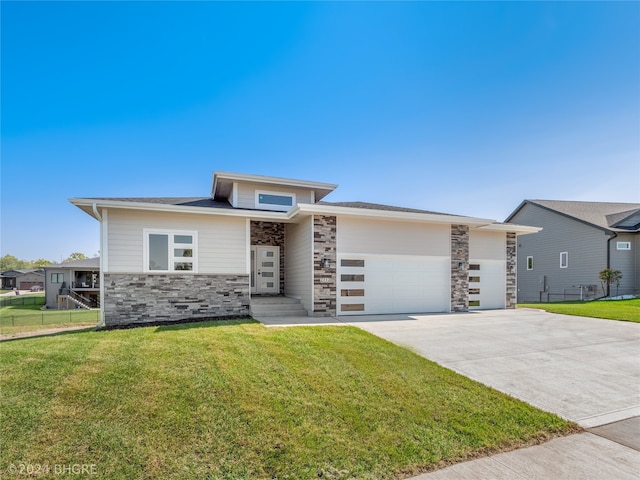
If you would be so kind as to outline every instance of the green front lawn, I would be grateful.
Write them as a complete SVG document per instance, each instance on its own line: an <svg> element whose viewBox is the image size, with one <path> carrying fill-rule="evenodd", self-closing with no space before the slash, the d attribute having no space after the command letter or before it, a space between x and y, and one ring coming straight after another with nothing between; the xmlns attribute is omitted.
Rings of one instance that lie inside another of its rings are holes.
<svg viewBox="0 0 640 480"><path fill-rule="evenodd" d="M570 315L582 316L636 322L640 322L640 299L631 299L627 300L592 301L590 302L578 301L547 303L525 304L517 304L518 308L533 308L542 309L549 312Z"/></svg>
<svg viewBox="0 0 640 480"><path fill-rule="evenodd" d="M251 321L227 321L165 327L99 332L68 333L55 336L10 341L0 344L0 430L1 446L0 471L6 472L9 464L95 464L99 478L200 479L310 478L351 479L403 478L451 462L534 443L578 430L575 425L457 374L419 356L354 327L298 327L269 329Z"/></svg>

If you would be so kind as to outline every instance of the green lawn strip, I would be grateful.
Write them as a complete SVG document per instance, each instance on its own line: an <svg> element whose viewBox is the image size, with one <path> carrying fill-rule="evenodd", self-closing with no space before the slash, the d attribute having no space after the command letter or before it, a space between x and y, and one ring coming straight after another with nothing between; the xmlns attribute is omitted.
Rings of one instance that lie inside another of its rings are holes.
<svg viewBox="0 0 640 480"><path fill-rule="evenodd" d="M527 304L517 304L518 308L535 308L544 310L553 313L617 320L636 322L640 323L640 298L636 299L597 301L584 302L580 301Z"/></svg>
<svg viewBox="0 0 640 480"><path fill-rule="evenodd" d="M451 372L410 352L353 327L309 327L270 329L244 320L211 323L80 334L9 342L0 347L3 367L14 372L10 378L0 377L0 389L14 405L30 399L42 379L46 391L22 409L5 411L1 431L6 434L19 422L24 423L21 436L4 435L1 470L12 460L23 459L36 463L96 463L101 478L346 478L374 479L410 475L439 464L471 457L481 452L500 451L576 430L575 425ZM25 359L38 356L43 351L56 351L47 355L48 374ZM19 388L19 378L28 377L27 388Z"/></svg>

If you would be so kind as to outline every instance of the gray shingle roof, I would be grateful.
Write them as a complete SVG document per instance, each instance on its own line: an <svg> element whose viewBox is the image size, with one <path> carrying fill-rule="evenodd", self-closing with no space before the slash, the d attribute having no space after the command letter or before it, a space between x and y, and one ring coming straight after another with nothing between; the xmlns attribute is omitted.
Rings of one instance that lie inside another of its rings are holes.
<svg viewBox="0 0 640 480"><path fill-rule="evenodd" d="M323 205L339 207L355 208L386 211L404 212L428 214L443 215L450 215L450 214L417 209L393 206L373 203L361 202L358 201L354 202L326 202L322 201L317 204Z"/></svg>
<svg viewBox="0 0 640 480"><path fill-rule="evenodd" d="M618 232L640 231L640 203L632 203L596 202L570 201L545 200L526 200L525 203L536 204L601 228Z"/></svg>
<svg viewBox="0 0 640 480"><path fill-rule="evenodd" d="M103 197L101 198L90 198L90 200L99 200L116 201L138 203L145 203L180 206L187 206L209 208L233 208L227 201L216 201L208 197L125 197L121 198L111 197Z"/></svg>

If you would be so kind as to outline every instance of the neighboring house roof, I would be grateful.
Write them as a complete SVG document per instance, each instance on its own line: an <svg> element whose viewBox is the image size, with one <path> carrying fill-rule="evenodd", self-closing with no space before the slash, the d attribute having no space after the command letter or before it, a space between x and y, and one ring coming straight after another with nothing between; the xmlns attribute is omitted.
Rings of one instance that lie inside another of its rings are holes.
<svg viewBox="0 0 640 480"><path fill-rule="evenodd" d="M44 268L57 268L55 269L64 268L81 268L100 269L100 257L91 258L82 260L66 262L58 264L48 265Z"/></svg>
<svg viewBox="0 0 640 480"><path fill-rule="evenodd" d="M634 203L594 202L547 200L524 200L504 222L510 222L525 205L530 204L544 208L603 230L613 232L640 232L640 204Z"/></svg>
<svg viewBox="0 0 640 480"><path fill-rule="evenodd" d="M1 273L0 276L6 278L10 278L32 273L40 275L44 275L44 272L41 267L37 269L12 270L9 270Z"/></svg>

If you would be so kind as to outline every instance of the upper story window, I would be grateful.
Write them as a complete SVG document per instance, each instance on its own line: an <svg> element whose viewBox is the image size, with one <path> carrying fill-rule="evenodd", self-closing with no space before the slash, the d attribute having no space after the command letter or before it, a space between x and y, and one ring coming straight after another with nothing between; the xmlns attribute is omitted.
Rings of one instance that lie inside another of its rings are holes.
<svg viewBox="0 0 640 480"><path fill-rule="evenodd" d="M561 252L560 255L560 268L568 268L568 252Z"/></svg>
<svg viewBox="0 0 640 480"><path fill-rule="evenodd" d="M617 242L617 250L631 250L631 242Z"/></svg>
<svg viewBox="0 0 640 480"><path fill-rule="evenodd" d="M186 271L197 272L197 232L191 231L173 231L144 229L144 272L179 272Z"/></svg>
<svg viewBox="0 0 640 480"><path fill-rule="evenodd" d="M64 280L64 275L61 273L51 273L51 282L54 283L62 283Z"/></svg>
<svg viewBox="0 0 640 480"><path fill-rule="evenodd" d="M256 208L259 209L271 210L288 211L295 205L296 201L295 194L289 193L272 192L260 191L256 191Z"/></svg>

